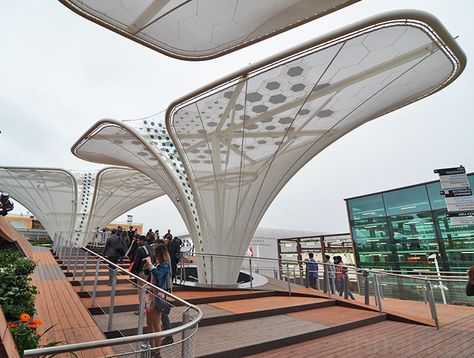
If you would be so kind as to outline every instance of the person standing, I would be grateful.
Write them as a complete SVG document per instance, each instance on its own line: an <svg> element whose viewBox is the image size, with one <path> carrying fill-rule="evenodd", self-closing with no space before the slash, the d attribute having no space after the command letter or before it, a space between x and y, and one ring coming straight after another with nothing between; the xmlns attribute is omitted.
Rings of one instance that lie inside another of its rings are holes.
<svg viewBox="0 0 474 358"><path fill-rule="evenodd" d="M175 236L167 245L171 260L171 274L173 281L176 277L176 273L178 269L178 264L181 260L181 246L182 242L180 238L176 236Z"/></svg>
<svg viewBox="0 0 474 358"><path fill-rule="evenodd" d="M466 295L469 296L474 296L474 266L471 266L467 273L468 273L468 282L466 286Z"/></svg>
<svg viewBox="0 0 474 358"><path fill-rule="evenodd" d="M309 282L309 286L314 289L318 289L317 281L318 279L318 265L316 261L314 260L314 256L313 252L308 254L309 259L305 261L306 267L306 278L307 276Z"/></svg>
<svg viewBox="0 0 474 358"><path fill-rule="evenodd" d="M325 254L324 257L324 273L327 278L325 276L324 281L325 279L324 283L326 290L327 291L324 292L329 291L333 294L335 293L335 267L329 255ZM325 286L329 285L329 287Z"/></svg>
<svg viewBox="0 0 474 358"><path fill-rule="evenodd" d="M120 257L123 257L125 254L125 250L119 236L117 236L117 230L113 228L111 235L107 240L104 249L103 256L107 258L113 264L109 264L109 285L113 284L112 283L113 274L116 266L112 265L117 263Z"/></svg>
<svg viewBox="0 0 474 358"><path fill-rule="evenodd" d="M158 244L155 249L154 252L156 259L156 267L152 262L151 258L147 257L145 260L145 268L151 272L151 282L160 288L167 291L171 290L171 270L170 266L171 260L165 244ZM163 329L166 330L170 328L170 322L168 314L166 312L157 310L154 305L155 297L161 293L158 292L150 292L147 302L149 303L146 308L147 326L153 332L162 331L161 325L163 325ZM154 347L159 347L161 344L161 338L154 339Z"/></svg>

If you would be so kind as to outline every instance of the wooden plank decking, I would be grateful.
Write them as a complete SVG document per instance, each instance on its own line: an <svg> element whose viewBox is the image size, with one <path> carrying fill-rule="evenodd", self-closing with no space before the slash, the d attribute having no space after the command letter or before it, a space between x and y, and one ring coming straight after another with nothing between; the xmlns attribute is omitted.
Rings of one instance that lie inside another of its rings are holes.
<svg viewBox="0 0 474 358"><path fill-rule="evenodd" d="M41 344L46 344L51 342L74 343L106 339L96 324L57 264L49 249L35 247L33 251L33 259L38 263L32 276L32 282L38 289L35 305L37 312L36 316L43 321L42 330L54 325L53 329L45 334L42 338ZM103 356L107 354L113 354L113 350L109 348L90 350L76 353L80 357L94 357Z"/></svg>

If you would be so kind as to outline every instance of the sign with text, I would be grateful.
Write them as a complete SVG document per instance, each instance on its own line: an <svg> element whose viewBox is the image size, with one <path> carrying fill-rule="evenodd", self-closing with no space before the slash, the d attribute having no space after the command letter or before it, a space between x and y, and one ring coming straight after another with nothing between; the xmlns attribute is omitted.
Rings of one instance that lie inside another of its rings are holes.
<svg viewBox="0 0 474 358"><path fill-rule="evenodd" d="M441 187L443 189L440 194L445 196L445 200L448 216L452 225L470 225L474 224L474 199L465 168L462 166L457 167L437 169L433 171L439 174Z"/></svg>
<svg viewBox="0 0 474 358"><path fill-rule="evenodd" d="M435 169L433 172L439 174L441 186L444 189L467 188L471 187L470 186L466 172L465 168L462 166L454 168Z"/></svg>

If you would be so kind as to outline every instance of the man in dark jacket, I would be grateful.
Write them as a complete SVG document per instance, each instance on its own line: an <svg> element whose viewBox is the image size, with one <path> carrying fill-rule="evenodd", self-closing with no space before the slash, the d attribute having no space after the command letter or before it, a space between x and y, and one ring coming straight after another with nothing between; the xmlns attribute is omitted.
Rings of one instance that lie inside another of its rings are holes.
<svg viewBox="0 0 474 358"><path fill-rule="evenodd" d="M142 235L138 239L138 247L135 253L132 268L130 272L146 280L148 276L144 272L143 268L145 261L144 263L145 258L149 256L152 258L152 262L155 262L153 248L149 245L147 241L147 237Z"/></svg>
<svg viewBox="0 0 474 358"><path fill-rule="evenodd" d="M9 194L4 192L5 193L1 193L0 198L0 215L2 216L6 216L9 211L13 210L14 206L13 202L10 200L10 196Z"/></svg>
<svg viewBox="0 0 474 358"><path fill-rule="evenodd" d="M182 241L178 237L174 237L168 244L167 247L170 257L171 260L172 278L174 280L176 276L177 268L177 264L179 263L181 256L181 252L180 252Z"/></svg>
<svg viewBox="0 0 474 358"><path fill-rule="evenodd" d="M103 255L108 260L115 264L117 263L120 257L124 256L125 252L122 242L120 238L117 234L117 229L112 229L111 236L107 239L104 250ZM115 269L115 265L109 264L109 286L112 282L113 273Z"/></svg>

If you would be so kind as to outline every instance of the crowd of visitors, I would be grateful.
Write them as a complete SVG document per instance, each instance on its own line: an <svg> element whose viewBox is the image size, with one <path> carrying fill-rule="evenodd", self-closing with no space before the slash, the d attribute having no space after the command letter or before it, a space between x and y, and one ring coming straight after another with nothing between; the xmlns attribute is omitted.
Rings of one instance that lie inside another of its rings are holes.
<svg viewBox="0 0 474 358"><path fill-rule="evenodd" d="M141 235L131 225L127 231L120 227L113 229L105 244L103 255L114 264L123 262L126 257L131 261L129 271L142 279L136 281L138 292L148 281L163 290L171 292L173 280L176 276L177 266L181 259L181 252L182 240L172 236L170 228L161 238L158 230L149 229L146 235ZM169 311L170 305L167 305L166 297L158 290L148 289L145 301L145 308L148 331L153 332L170 329ZM112 284L114 269L113 265L109 265L109 284ZM164 344L169 344L173 342L173 338L169 336L164 339ZM153 343L155 347L160 347L162 339L155 339ZM134 313L138 315L139 311Z"/></svg>
<svg viewBox="0 0 474 358"><path fill-rule="evenodd" d="M346 295L352 299L355 299L350 289L350 281L344 279L347 274L347 268L340 255L333 256L333 260L329 255L324 255L323 264L325 269L324 270L323 281L325 286L325 290L329 291L334 294L337 292L340 296ZM318 263L314 258L314 253L308 253L308 259L304 261L306 268L306 275L310 288L319 289ZM326 281L325 275L327 275L327 279ZM326 287L327 283L330 287Z"/></svg>

